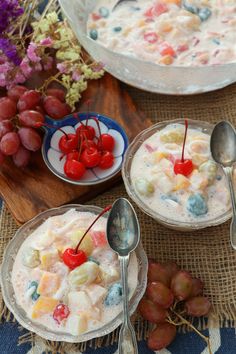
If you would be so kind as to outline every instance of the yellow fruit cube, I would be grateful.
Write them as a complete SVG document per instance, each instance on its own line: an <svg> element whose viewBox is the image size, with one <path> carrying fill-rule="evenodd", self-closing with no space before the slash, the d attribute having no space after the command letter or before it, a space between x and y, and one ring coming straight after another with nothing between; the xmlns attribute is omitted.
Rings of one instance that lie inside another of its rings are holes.
<svg viewBox="0 0 236 354"><path fill-rule="evenodd" d="M41 251L40 254L41 267L46 269L53 265L53 264L59 260L59 257L57 249L53 248L49 248Z"/></svg>
<svg viewBox="0 0 236 354"><path fill-rule="evenodd" d="M185 189L186 189L190 186L190 182L189 179L184 176L184 175L179 174L175 177L175 181L176 183L174 187L174 191Z"/></svg>
<svg viewBox="0 0 236 354"><path fill-rule="evenodd" d="M90 233L88 233L83 240L83 241L81 244L80 249L84 251L88 257L89 256L90 256L94 248L92 239ZM70 238L72 242L72 247L76 247L83 236L85 231L80 229L80 230L75 231L70 237Z"/></svg>
<svg viewBox="0 0 236 354"><path fill-rule="evenodd" d="M87 323L87 318L85 314L81 313L82 314L70 314L67 320L66 324L66 328L68 331L70 333L75 336L79 335L87 331L88 324Z"/></svg>
<svg viewBox="0 0 236 354"><path fill-rule="evenodd" d="M173 57L169 55L167 55L163 56L159 61L159 64L169 65L173 63L174 59Z"/></svg>
<svg viewBox="0 0 236 354"><path fill-rule="evenodd" d="M41 295L35 303L33 307L31 315L32 319L36 319L46 314L52 313L57 305L59 304L59 301L53 298L42 296Z"/></svg>
<svg viewBox="0 0 236 354"><path fill-rule="evenodd" d="M162 152L156 151L152 153L153 158L156 163L158 163L161 159L166 158L170 155L169 154L165 152Z"/></svg>
<svg viewBox="0 0 236 354"><path fill-rule="evenodd" d="M37 291L39 295L50 296L48 297L52 296L56 293L60 286L61 282L60 276L54 273L46 272L44 272L40 280Z"/></svg>

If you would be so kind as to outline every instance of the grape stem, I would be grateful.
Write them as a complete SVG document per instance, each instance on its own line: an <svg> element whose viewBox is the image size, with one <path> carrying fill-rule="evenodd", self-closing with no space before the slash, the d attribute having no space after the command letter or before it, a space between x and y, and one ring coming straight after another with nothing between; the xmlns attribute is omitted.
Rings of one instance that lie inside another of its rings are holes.
<svg viewBox="0 0 236 354"><path fill-rule="evenodd" d="M184 160L184 154L186 141L188 126L188 121L189 120L185 119L185 132L183 144L182 151L181 163L182 162L183 164Z"/></svg>
<svg viewBox="0 0 236 354"><path fill-rule="evenodd" d="M199 331L187 320L179 314L174 310L172 308L170 309L173 314L181 320L181 322L179 323L174 323L176 322L172 321L170 317L168 317L168 322L170 323L178 326L179 325L185 324L198 334L203 340L205 340L208 346L209 352L209 354L213 354L211 348L210 340L209 338L205 336Z"/></svg>
<svg viewBox="0 0 236 354"><path fill-rule="evenodd" d="M92 227L97 221L101 217L107 212L110 210L111 210L112 206L110 205L106 207L102 210L102 211L95 219L85 232L82 237L75 250L76 255L77 254L80 246L83 240Z"/></svg>

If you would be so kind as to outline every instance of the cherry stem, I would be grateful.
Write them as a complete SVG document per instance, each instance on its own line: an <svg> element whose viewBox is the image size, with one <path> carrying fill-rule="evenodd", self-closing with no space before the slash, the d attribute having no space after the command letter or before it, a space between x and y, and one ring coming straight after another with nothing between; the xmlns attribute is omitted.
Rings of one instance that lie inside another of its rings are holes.
<svg viewBox="0 0 236 354"><path fill-rule="evenodd" d="M69 139L68 136L68 134L59 127L56 128L55 126L45 123L41 122L36 122L38 123L35 123L34 127L37 128L39 128L45 126L49 128L53 128L62 132L67 138L68 139Z"/></svg>
<svg viewBox="0 0 236 354"><path fill-rule="evenodd" d="M96 118L98 117L91 117L91 119L93 119L96 123L98 128L99 134L98 142L100 139L101 145L101 151L103 154L103 149L101 135L101 130L99 122L100 121Z"/></svg>
<svg viewBox="0 0 236 354"><path fill-rule="evenodd" d="M188 121L186 118L185 123L185 132L183 144L182 151L181 163L182 162L183 164L184 160L184 156L185 146L187 135L188 125Z"/></svg>
<svg viewBox="0 0 236 354"><path fill-rule="evenodd" d="M88 125L88 121L89 117L90 106L92 101L91 99L88 99L86 103L87 105L87 112L86 123L86 127Z"/></svg>
<svg viewBox="0 0 236 354"><path fill-rule="evenodd" d="M79 113L75 113L74 112L73 117L79 121L80 124L81 122L81 125L85 126L85 125L82 121L79 115Z"/></svg>
<svg viewBox="0 0 236 354"><path fill-rule="evenodd" d="M75 250L76 255L77 254L80 246L83 240L92 227L97 221L100 218L107 212L110 210L111 210L112 206L110 205L106 207L102 210L102 211L96 218L93 222L88 228L83 235Z"/></svg>

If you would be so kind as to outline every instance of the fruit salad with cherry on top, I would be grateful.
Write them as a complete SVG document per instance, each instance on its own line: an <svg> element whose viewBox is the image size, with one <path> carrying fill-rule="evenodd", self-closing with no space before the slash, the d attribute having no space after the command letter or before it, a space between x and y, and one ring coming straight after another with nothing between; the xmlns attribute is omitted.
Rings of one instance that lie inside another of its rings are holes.
<svg viewBox="0 0 236 354"><path fill-rule="evenodd" d="M12 282L17 303L24 309L29 319L55 332L68 333L75 336L100 328L114 319L122 310L122 288L120 280L120 275L118 257L110 248L107 242L105 230L106 226L106 218L101 216L110 209L106 208L97 216L90 212L81 212L71 209L62 215L50 217L34 231L23 243L16 257L12 273ZM129 294L131 298L137 286L138 266L136 255L132 254L129 266Z"/></svg>
<svg viewBox="0 0 236 354"><path fill-rule="evenodd" d="M236 0L136 0L130 1L108 0L99 0L89 15L87 26L87 34L93 40L112 51L132 57L162 65L193 66L216 65L235 62L236 58L235 42L236 38Z"/></svg>
<svg viewBox="0 0 236 354"><path fill-rule="evenodd" d="M132 184L140 200L150 209L154 211L163 217L177 221L190 222L194 222L211 220L224 214L230 209L230 197L228 189L227 182L222 170L212 159L210 151L210 135L202 130L199 123L199 128L188 128L188 122L185 121L186 127L184 124L176 123L169 124L152 135L142 143L133 158L130 172Z"/></svg>

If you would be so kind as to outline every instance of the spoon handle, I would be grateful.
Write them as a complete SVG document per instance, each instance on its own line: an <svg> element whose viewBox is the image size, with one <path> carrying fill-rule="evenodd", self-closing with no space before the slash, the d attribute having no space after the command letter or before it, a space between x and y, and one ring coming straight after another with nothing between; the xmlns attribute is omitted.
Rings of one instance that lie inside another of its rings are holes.
<svg viewBox="0 0 236 354"><path fill-rule="evenodd" d="M119 338L118 347L119 354L138 354L138 350L136 337L135 332L131 323L129 315L129 308L128 303L129 299L128 288L128 269L129 255L127 256L120 256L119 258L120 262L121 276L122 281L123 299L123 311L124 319L123 324L120 330Z"/></svg>
<svg viewBox="0 0 236 354"><path fill-rule="evenodd" d="M232 212L233 212L230 230L230 236L231 244L233 249L236 250L236 201L233 183L232 178L232 167L225 167L224 170L227 177L229 186L231 199L232 205Z"/></svg>

